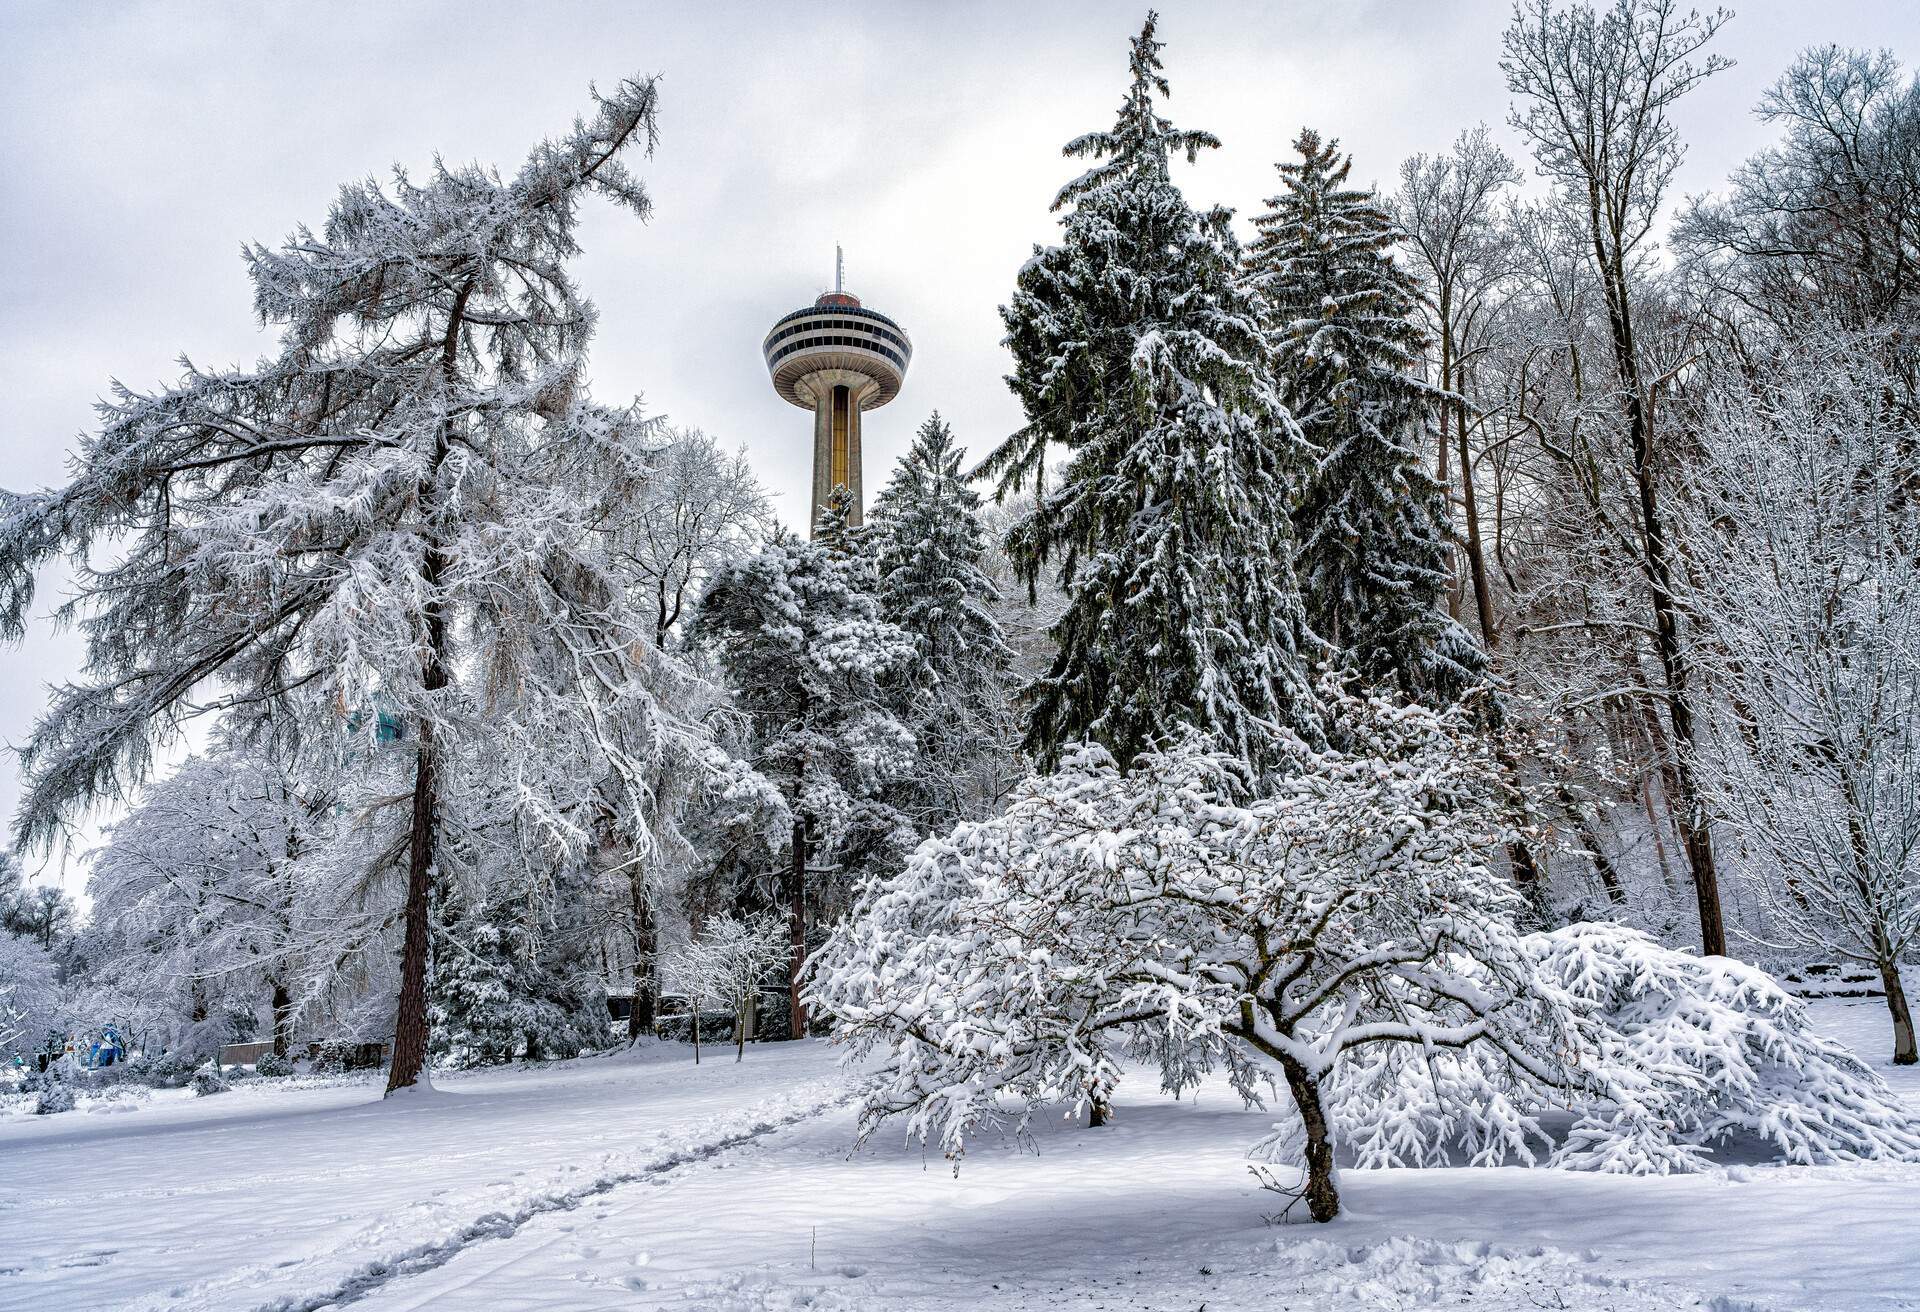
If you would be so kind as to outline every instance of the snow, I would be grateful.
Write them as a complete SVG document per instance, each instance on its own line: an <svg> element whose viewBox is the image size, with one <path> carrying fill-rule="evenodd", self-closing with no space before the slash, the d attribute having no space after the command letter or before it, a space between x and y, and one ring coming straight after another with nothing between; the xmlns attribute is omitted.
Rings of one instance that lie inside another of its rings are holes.
<svg viewBox="0 0 1920 1312"><path fill-rule="evenodd" d="M1109 1127L1050 1119L1035 1125L1037 1153L989 1139L974 1143L961 1170L887 1130L854 1154L854 1111L831 1049L812 1043L767 1045L695 1068L679 1044L543 1067L440 1075L436 1092L382 1106L372 1083L312 1088L247 1086L211 1100L161 1093L124 1115L0 1119L0 1308L60 1305L137 1308L308 1308L356 1298L367 1309L880 1309L1373 1309L1446 1307L1505 1309L1886 1312L1920 1307L1920 1255L1912 1238L1920 1165L1801 1166L1746 1163L1706 1175L1636 1178L1528 1168L1344 1171L1345 1216L1328 1226L1263 1221L1284 1201L1257 1189L1244 1154L1270 1121L1214 1081L1174 1103L1142 1072L1120 1085ZM1878 999L1814 1003L1819 1026L1864 1053L1920 1113L1920 1072L1888 1067L1889 1025Z"/></svg>

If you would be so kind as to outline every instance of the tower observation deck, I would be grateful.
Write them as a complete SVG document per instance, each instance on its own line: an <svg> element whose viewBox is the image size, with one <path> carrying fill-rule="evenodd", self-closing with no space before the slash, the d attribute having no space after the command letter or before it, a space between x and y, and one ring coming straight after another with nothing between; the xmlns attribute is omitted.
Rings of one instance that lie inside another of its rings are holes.
<svg viewBox="0 0 1920 1312"><path fill-rule="evenodd" d="M913 352L909 338L894 320L871 309L842 289L843 275L836 250L836 287L809 306L781 317L765 337L762 349L776 392L788 402L814 411L814 450L810 528L816 524L834 486L845 485L852 494L852 522L861 523L864 504L861 465L861 414L887 403L899 394Z"/></svg>

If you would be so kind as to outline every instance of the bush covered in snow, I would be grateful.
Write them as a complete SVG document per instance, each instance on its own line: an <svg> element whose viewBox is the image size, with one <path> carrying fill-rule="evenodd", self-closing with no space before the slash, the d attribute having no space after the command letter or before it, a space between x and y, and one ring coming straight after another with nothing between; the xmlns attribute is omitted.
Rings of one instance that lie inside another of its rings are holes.
<svg viewBox="0 0 1920 1312"><path fill-rule="evenodd" d="M1577 1125L1553 1161L1609 1171L1662 1172L1699 1166L1708 1142L1738 1130L1763 1135L1795 1160L1911 1154L1920 1144L1896 1102L1863 1066L1807 1029L1800 1009L1758 971L1666 951L1636 932L1599 924L1528 936L1515 926L1522 903L1496 864L1507 842L1505 773L1462 709L1442 713L1351 694L1330 683L1322 687L1343 751L1300 751L1298 768L1258 801L1235 802L1239 762L1194 740L1145 757L1125 775L1100 748L1085 748L1053 776L1026 781L1003 816L924 843L900 877L866 886L852 920L816 959L814 993L857 1058L878 1052L885 1061L868 1095L863 1133L896 1112L957 1159L978 1124L1010 1121L1018 1132L1041 1103L1104 1103L1128 1054L1157 1062L1164 1088L1176 1092L1221 1066L1250 1104L1285 1085L1296 1115L1262 1148L1269 1157L1298 1137L1308 1172L1302 1193L1318 1221L1337 1213L1332 1148L1343 1137L1372 1162L1533 1160L1550 1147L1542 1115L1571 1106Z"/></svg>
<svg viewBox="0 0 1920 1312"><path fill-rule="evenodd" d="M196 1069L188 1084L195 1096L208 1096L228 1092L231 1088L229 1077L215 1063L209 1063Z"/></svg>
<svg viewBox="0 0 1920 1312"><path fill-rule="evenodd" d="M1762 971L1727 958L1703 958L1665 948L1641 932L1609 923L1587 923L1525 936L1520 944L1536 975L1535 987L1561 1017L1577 1045L1561 1081L1541 1081L1483 1048L1428 1052L1382 1048L1355 1057L1331 1083L1330 1099L1341 1137L1363 1165L1424 1165L1458 1159L1480 1164L1544 1161L1573 1168L1639 1174L1697 1170L1709 1164L1713 1147L1737 1136L1762 1139L1787 1160L1804 1163L1920 1155L1920 1126L1898 1097L1850 1050L1812 1030L1803 1006ZM1571 1110L1576 1120L1558 1143L1541 1123L1545 1114Z"/></svg>
<svg viewBox="0 0 1920 1312"><path fill-rule="evenodd" d="M1334 1216L1333 1137L1321 1088L1350 1052L1383 1046L1432 1051L1483 1045L1542 1085L1565 1080L1562 1057L1575 1046L1562 1009L1541 992L1514 918L1520 902L1494 864L1506 840L1504 775L1488 742L1467 730L1465 709L1442 713L1354 695L1330 680L1321 689L1343 750L1297 748L1297 767L1260 800L1239 803L1243 763L1194 739L1143 757L1128 775L1100 748L1084 747L1055 775L1026 781L1003 816L926 842L900 877L865 889L853 920L820 956L814 988L857 1054L880 1050L889 1061L868 1102L869 1122L898 1111L957 1158L972 1127L1054 1101L1104 1103L1129 1053L1156 1060L1166 1089L1178 1091L1220 1065L1251 1103L1283 1081L1304 1125L1310 1211L1319 1220Z"/></svg>
<svg viewBox="0 0 1920 1312"><path fill-rule="evenodd" d="M47 1071L30 1074L22 1086L23 1091L33 1096L32 1111L37 1115L57 1114L73 1110L75 1105L75 1091L58 1067L54 1066Z"/></svg>
<svg viewBox="0 0 1920 1312"><path fill-rule="evenodd" d="M280 1077L290 1075L294 1072L293 1062L289 1059L271 1051L262 1055L254 1064L254 1074L264 1077Z"/></svg>

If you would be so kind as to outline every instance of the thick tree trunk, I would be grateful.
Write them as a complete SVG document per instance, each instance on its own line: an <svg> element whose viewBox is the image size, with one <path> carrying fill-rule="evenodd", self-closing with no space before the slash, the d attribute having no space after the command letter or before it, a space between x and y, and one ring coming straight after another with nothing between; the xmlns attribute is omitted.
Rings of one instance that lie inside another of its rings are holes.
<svg viewBox="0 0 1920 1312"><path fill-rule="evenodd" d="M1311 1219L1316 1222L1332 1221L1339 1213L1339 1201L1334 1166L1333 1146L1317 1080L1301 1064L1283 1057L1281 1064L1305 1130L1305 1178L1302 1196L1307 1203Z"/></svg>
<svg viewBox="0 0 1920 1312"><path fill-rule="evenodd" d="M1089 1128L1098 1128L1107 1124L1110 1117L1110 1111L1108 1103L1103 1099L1096 1097L1090 1101L1089 1116Z"/></svg>
<svg viewBox="0 0 1920 1312"><path fill-rule="evenodd" d="M436 875L438 764L433 719L423 714L417 724L416 765L408 848L408 879L404 918L401 985L387 1095L418 1083L426 1067L429 1033L427 998L430 900ZM422 689L428 701L448 686L446 613L439 593L449 564L443 546L433 535L430 512L437 478L449 451L451 436L444 420L436 434L432 465L419 486L420 512L425 528L420 577L426 645L422 666ZM470 279L455 296L441 344L441 386L452 385L457 371L460 333L474 282Z"/></svg>
<svg viewBox="0 0 1920 1312"><path fill-rule="evenodd" d="M793 825L791 844L792 866L789 877L789 933L790 941L789 986L790 1038L798 1040L806 1037L806 1017L802 993L802 973L806 952L806 892L808 849L807 825L804 818L796 818Z"/></svg>
<svg viewBox="0 0 1920 1312"><path fill-rule="evenodd" d="M657 1017L657 995L654 982L654 955L657 944L657 929L650 901L646 894L644 879L636 870L630 877L631 908L635 935L635 958L632 1001L628 1021L629 1042L652 1033Z"/></svg>
<svg viewBox="0 0 1920 1312"><path fill-rule="evenodd" d="M434 872L437 794L436 766L431 722L420 725L410 833L400 993L392 1059L386 1093L390 1094L418 1083L425 1068L429 1037L427 993L429 950L429 909Z"/></svg>
<svg viewBox="0 0 1920 1312"><path fill-rule="evenodd" d="M1897 961L1891 953L1883 953L1878 963L1884 990L1894 1029L1894 1049L1893 1062L1897 1065L1912 1065L1920 1063L1920 1051L1916 1050L1915 1028Z"/></svg>
<svg viewBox="0 0 1920 1312"><path fill-rule="evenodd" d="M293 1013L292 997L284 981L276 978L272 983L271 1003L273 1052L277 1056L286 1057L290 1048Z"/></svg>

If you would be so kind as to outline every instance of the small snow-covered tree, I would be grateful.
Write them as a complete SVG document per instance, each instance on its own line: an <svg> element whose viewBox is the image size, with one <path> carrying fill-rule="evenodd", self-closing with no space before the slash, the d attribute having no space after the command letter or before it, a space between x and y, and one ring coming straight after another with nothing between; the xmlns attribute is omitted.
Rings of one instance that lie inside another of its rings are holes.
<svg viewBox="0 0 1920 1312"><path fill-rule="evenodd" d="M760 989L770 975L779 971L788 961L789 947L786 923L777 915L765 913L744 917L722 916L706 921L694 937L666 956L666 974L673 987L687 998L692 1012L696 1064L699 1059L698 1016L703 1004L724 1007L733 1014L737 1061L743 1059L745 1042Z"/></svg>
<svg viewBox="0 0 1920 1312"><path fill-rule="evenodd" d="M606 1016L604 992L591 981L556 970L544 956L539 911L530 898L520 897L465 910L436 935L430 1002L434 1048L454 1067L572 1056L605 1042Z"/></svg>
<svg viewBox="0 0 1920 1312"><path fill-rule="evenodd" d="M13 982L0 979L0 1057L14 1053L17 1044L26 1032L26 1015L12 1002L17 986Z"/></svg>
<svg viewBox="0 0 1920 1312"><path fill-rule="evenodd" d="M1042 1104L1106 1102L1129 1056L1157 1065L1164 1089L1179 1091L1219 1067L1249 1104L1283 1084L1293 1105L1292 1129L1257 1146L1268 1156L1297 1139L1306 1169L1300 1195L1317 1222L1338 1214L1334 1150L1343 1137L1376 1160L1431 1160L1457 1144L1476 1160L1531 1159L1545 1114L1572 1105L1577 1123L1558 1160L1591 1169L1661 1171L1697 1167L1706 1142L1735 1129L1760 1133L1800 1160L1914 1155L1920 1142L1897 1098L1842 1048L1810 1032L1803 1012L1758 972L1727 961L1699 962L1614 925L1527 936L1514 926L1520 897L1491 867L1508 834L1501 765L1464 714L1358 696L1323 682L1334 738L1366 747L1357 753L1305 750L1269 796L1236 803L1233 759L1192 739L1120 773L1101 748L1087 747L1054 776L1028 781L1004 815L925 842L902 875L864 888L856 914L814 961L814 993L858 1062L881 1057L864 1105L863 1136L893 1114L957 1159L978 1124L1011 1122L1019 1131Z"/></svg>
<svg viewBox="0 0 1920 1312"><path fill-rule="evenodd" d="M907 722L915 737L920 767L908 784L921 830L946 828L959 819L979 815L996 800L1011 767L1010 651L993 611L999 591L981 567L986 545L979 516L981 501L961 469L965 451L954 443L951 427L936 413L919 428L911 447L876 500L871 518L882 613L916 644L916 661L904 674Z"/></svg>
<svg viewBox="0 0 1920 1312"><path fill-rule="evenodd" d="M1387 1043L1419 1051L1487 1044L1513 1065L1554 1081L1567 1034L1537 996L1513 917L1517 895L1488 865L1505 832L1499 765L1456 708L1445 713L1355 696L1329 680L1320 689L1343 741L1368 745L1359 755L1294 748L1301 765L1255 802L1235 803L1239 761L1199 740L1143 755L1129 776L1098 746L1076 752L1055 776L1028 780L1004 815L927 841L899 877L866 887L853 917L816 961L814 991L858 1059L879 1052L885 1061L867 1102L865 1132L894 1112L957 1158L973 1126L1011 1116L1021 1125L1042 1102L1105 1103L1128 1052L1157 1061L1165 1087L1178 1091L1218 1065L1251 1103L1282 1081L1305 1129L1306 1201L1316 1221L1337 1214L1333 1132L1323 1092L1348 1054Z"/></svg>
<svg viewBox="0 0 1920 1312"><path fill-rule="evenodd" d="M1422 464L1442 395L1419 375L1428 337L1419 322L1422 289L1393 255L1404 234L1375 194L1348 186L1351 159L1339 154L1338 144L1307 128L1293 143L1299 161L1276 164L1284 188L1253 221L1257 234L1245 257L1248 282L1257 292L1286 402L1318 461L1293 512L1299 550L1295 563L1311 627L1365 680L1425 698L1452 701L1484 680L1485 658L1445 610L1450 530L1443 489Z"/></svg>
<svg viewBox="0 0 1920 1312"><path fill-rule="evenodd" d="M665 809L700 766L698 730L673 716L679 672L652 647L653 617L639 612L609 560L606 531L645 479L655 432L633 409L596 405L587 392L584 363L596 316L568 273L582 201L599 195L644 217L650 202L619 157L653 144L657 94L652 80L628 80L597 100L592 118L536 148L511 178L475 164L344 186L320 232L300 227L282 247L246 249L258 316L281 333L276 351L249 369L186 369L180 383L147 396L117 387L61 489L0 496L0 636L18 641L27 629L36 568L61 555L73 566L77 595L60 609L89 643L84 678L61 689L21 754L27 781L17 829L23 843L50 841L73 813L143 780L187 716L222 710L241 737L269 722L322 739L376 736L375 700L405 731L412 786L390 809L405 812L401 950L390 1092L420 1080L426 1053L429 905L463 789L507 787L537 843L577 856L604 815L638 848L652 843ZM114 543L113 563L94 569L95 550Z"/></svg>
<svg viewBox="0 0 1920 1312"><path fill-rule="evenodd" d="M1059 245L1034 250L1002 315L1016 368L1010 380L1028 425L992 453L982 466L1002 498L1031 486L1035 500L1007 535L1007 553L1028 586L1057 576L1068 604L1052 631L1058 650L1048 672L1027 689L1026 746L1047 767L1090 736L1124 765L1178 725L1190 725L1215 738L1256 776L1279 767L1293 729L1315 738L1313 697L1300 655L1305 623L1294 575L1290 508L1306 464L1306 448L1274 385L1256 304L1237 274L1238 254L1224 210L1195 213L1171 179L1171 159L1219 145L1207 132L1178 129L1158 111L1168 92L1152 13L1130 48L1130 85L1111 129L1082 135L1064 153L1096 162L1054 201L1065 211ZM1051 446L1066 452L1065 463L1042 476Z"/></svg>
<svg viewBox="0 0 1920 1312"><path fill-rule="evenodd" d="M1774 946L1829 955L1878 970L1891 1017L1895 1063L1920 1061L1900 966L1920 949L1920 507L1915 501L1912 453L1920 447L1920 422L1894 400L1901 390L1884 357L1911 348L1896 337L1827 332L1787 340L1765 366L1709 386L1687 476L1691 498L1682 522L1698 582L1686 599L1711 636L1695 656L1728 700L1727 719L1716 727L1702 765L1715 811L1751 860Z"/></svg>
<svg viewBox="0 0 1920 1312"><path fill-rule="evenodd" d="M58 964L52 954L32 939L0 932L0 1029L12 1028L15 1036L9 1041L24 1058L47 1049L52 1041L65 1035L62 1020L62 997Z"/></svg>
<svg viewBox="0 0 1920 1312"><path fill-rule="evenodd" d="M788 838L784 890L790 937L790 1020L793 1038L804 1037L805 1013L799 982L817 877L831 868L897 852L911 843L911 832L883 795L913 767L913 736L899 721L889 685L916 655L911 640L881 615L869 560L839 542L847 537L844 489L835 489L813 544L780 532L761 553L719 571L703 599L693 632L714 653L748 727L745 749L756 772L776 787L788 810ZM733 790L763 800L744 780Z"/></svg>

